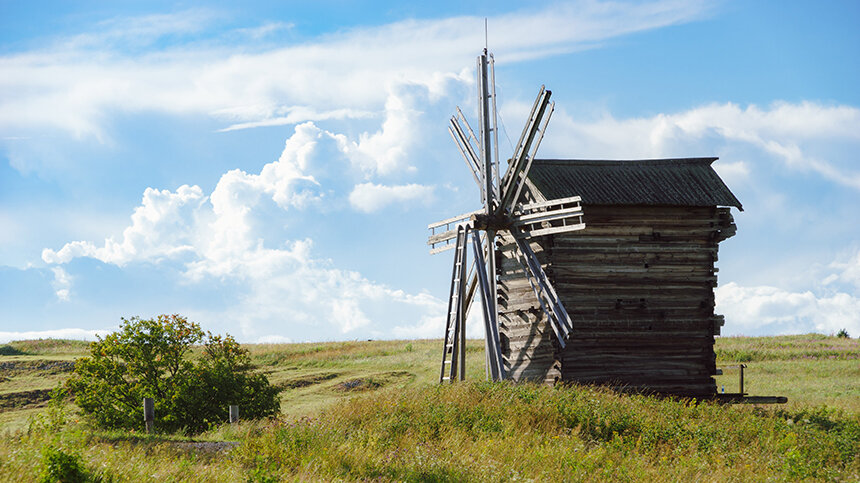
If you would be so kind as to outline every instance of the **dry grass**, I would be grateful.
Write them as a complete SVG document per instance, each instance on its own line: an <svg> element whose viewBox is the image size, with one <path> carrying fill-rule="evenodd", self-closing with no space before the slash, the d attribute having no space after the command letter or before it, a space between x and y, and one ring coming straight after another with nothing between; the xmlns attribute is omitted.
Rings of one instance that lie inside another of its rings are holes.
<svg viewBox="0 0 860 483"><path fill-rule="evenodd" d="M48 446L78 459L92 481L248 481L368 479L413 481L536 480L736 481L857 480L860 476L860 372L858 340L815 335L759 338L722 338L717 340L718 365L727 369L717 382L734 392L737 375L726 367L745 362L747 393L789 396L789 405L778 407L719 406L624 395L587 387L548 388L526 385L472 383L436 386L441 341L365 341L310 344L248 345L254 360L282 390L282 417L274 421L244 422L238 427L222 426L197 437L197 441L237 441L236 449L225 451L218 444L190 445L179 435L152 436L95 430L75 413L56 407L0 411L0 481L34 481ZM84 343L34 342L7 344L18 352L0 356L0 364L13 361L17 367L0 384L0 394L34 389L65 378L49 361L68 361L86 353ZM468 341L468 379L483 378L483 341Z"/></svg>

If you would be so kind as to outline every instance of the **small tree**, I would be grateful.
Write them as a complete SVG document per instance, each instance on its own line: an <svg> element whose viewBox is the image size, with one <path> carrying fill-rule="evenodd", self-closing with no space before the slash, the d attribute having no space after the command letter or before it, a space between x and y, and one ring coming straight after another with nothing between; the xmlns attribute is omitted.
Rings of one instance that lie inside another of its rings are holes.
<svg viewBox="0 0 860 483"><path fill-rule="evenodd" d="M265 375L254 372L248 353L230 336L222 337L203 332L199 326L178 315L160 315L154 319L144 320L137 317L123 319L119 330L91 344L91 356L77 360L73 374L64 385L75 397L75 402L101 426L108 428L140 429L144 427L141 405L143 397L154 398L157 427L167 431L184 429L190 432L200 432L215 423L226 422L228 417L226 404L239 404L244 418L266 417L277 413L279 409L278 389L270 385ZM192 359L193 346L202 344L202 355Z"/></svg>

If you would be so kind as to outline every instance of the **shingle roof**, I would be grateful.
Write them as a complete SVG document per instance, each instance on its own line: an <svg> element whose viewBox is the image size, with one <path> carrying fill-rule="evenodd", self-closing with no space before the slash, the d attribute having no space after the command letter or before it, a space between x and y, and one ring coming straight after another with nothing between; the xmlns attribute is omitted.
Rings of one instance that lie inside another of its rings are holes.
<svg viewBox="0 0 860 483"><path fill-rule="evenodd" d="M557 160L535 159L529 173L529 179L547 199L580 196L583 204L634 205L728 206L734 206L742 210L742 206L710 165L718 158L698 158L639 160Z"/></svg>

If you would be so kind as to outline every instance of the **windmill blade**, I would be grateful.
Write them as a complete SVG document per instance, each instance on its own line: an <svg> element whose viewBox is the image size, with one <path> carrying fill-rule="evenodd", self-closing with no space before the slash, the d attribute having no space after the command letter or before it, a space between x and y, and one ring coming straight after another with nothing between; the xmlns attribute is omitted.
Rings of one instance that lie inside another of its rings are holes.
<svg viewBox="0 0 860 483"><path fill-rule="evenodd" d="M449 133L463 156L472 175L482 192L482 200L483 198L483 188L481 165L478 157L473 146L470 142L459 123L456 117L452 117L449 122Z"/></svg>
<svg viewBox="0 0 860 483"><path fill-rule="evenodd" d="M537 137L532 142L531 149L527 155L525 166L516 176L518 182L510 188L514 189L513 194L508 193L508 196L502 206L506 206L509 212L513 210L520 197L522 190L526 183L530 169L537 151L544 136L548 124L554 109L554 101L548 107Z"/></svg>
<svg viewBox="0 0 860 483"><path fill-rule="evenodd" d="M520 195L534 156L542 138L554 108L554 103L550 105L549 100L551 95L551 91L542 86L536 99L515 151L503 180L501 192L502 199L498 208L500 214L506 211L511 212ZM548 115L544 117L549 106Z"/></svg>
<svg viewBox="0 0 860 483"><path fill-rule="evenodd" d="M476 136L464 114L462 112L458 105L456 107L457 114L456 117L465 125L469 135L469 141L474 143L474 145L480 146L480 142Z"/></svg>
<svg viewBox="0 0 860 483"><path fill-rule="evenodd" d="M491 282L484 258L485 252L478 237L473 236L472 239L476 265L475 271L477 276L479 291L481 295L487 352L490 374L493 381L500 381L506 378L502 357L497 320L496 296L494 286ZM492 238L488 237L488 246L492 247ZM486 255L493 256L491 248Z"/></svg>
<svg viewBox="0 0 860 483"><path fill-rule="evenodd" d="M539 262L536 255L527 242L518 236L513 236L518 248L516 252L517 259L523 267L527 278L562 348L566 346L565 341L573 327L572 321Z"/></svg>
<svg viewBox="0 0 860 483"><path fill-rule="evenodd" d="M584 229L583 214L580 197L561 198L542 202L518 205L511 216L511 232L523 238L529 238L543 235L565 233Z"/></svg>
<svg viewBox="0 0 860 483"><path fill-rule="evenodd" d="M430 254L438 253L455 248L456 244L452 242L457 238L457 230L459 225L470 221L472 216L485 212L483 209L450 218L427 225L430 232L427 243L431 247Z"/></svg>

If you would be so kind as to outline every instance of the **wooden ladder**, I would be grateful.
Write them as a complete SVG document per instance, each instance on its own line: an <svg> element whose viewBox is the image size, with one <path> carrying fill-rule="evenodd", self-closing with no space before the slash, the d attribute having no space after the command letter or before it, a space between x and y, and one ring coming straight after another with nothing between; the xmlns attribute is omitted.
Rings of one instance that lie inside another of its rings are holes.
<svg viewBox="0 0 860 483"><path fill-rule="evenodd" d="M466 258L467 252L466 248L469 228L468 224L460 224L457 228L457 234L455 248L455 255L450 292L442 359L439 383L447 381L452 382L458 378L458 361L464 354L461 345L465 343L462 330L465 324L463 307L464 293L464 280L466 276ZM460 370L459 379L463 380L465 375Z"/></svg>

